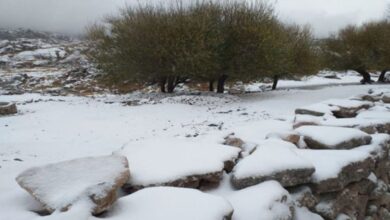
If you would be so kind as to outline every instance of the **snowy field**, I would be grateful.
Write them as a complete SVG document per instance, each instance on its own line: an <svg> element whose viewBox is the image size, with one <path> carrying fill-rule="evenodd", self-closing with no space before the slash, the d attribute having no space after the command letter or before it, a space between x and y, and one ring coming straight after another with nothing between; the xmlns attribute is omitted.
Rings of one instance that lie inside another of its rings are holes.
<svg viewBox="0 0 390 220"><path fill-rule="evenodd" d="M0 117L0 219L22 220L27 219L94 219L95 217L78 213L78 209L72 209L76 216L55 214L45 217L41 217L30 210L39 210L39 205L28 193L18 186L15 180L16 176L28 168L66 160L89 156L103 156L108 155L130 146L137 146L138 142L153 142L159 150L169 147L169 140L217 144L222 142L224 137L233 132L238 136L247 141L256 143L264 139L266 135L274 131L288 130L296 108L320 102L327 99L346 98L359 94L365 93L371 88L384 88L389 86L375 85L349 85L347 86L332 86L313 89L294 89L242 95L235 100L212 97L202 97L202 101L196 102L191 105L171 101L155 104L149 104L137 106L126 106L117 101L121 99L112 95L105 97L101 95L97 98L49 96L34 94L0 96L0 101L8 101L17 102L19 113L13 116ZM236 196L225 182L219 189L209 192L225 197L232 203L245 204L241 197ZM118 215L108 216L107 219L140 219L137 213L121 218L120 211L126 204L122 199L138 204L134 199L142 194L138 194L131 198L124 197L118 201L118 207L114 207ZM210 201L222 211L228 212L231 208L226 204L220 204L214 196ZM288 83L281 83L280 87L289 87ZM167 197L171 196L169 191L165 191ZM265 190L254 188L250 190L258 191ZM159 205L147 203L153 207ZM315 219L308 217L304 220Z"/></svg>

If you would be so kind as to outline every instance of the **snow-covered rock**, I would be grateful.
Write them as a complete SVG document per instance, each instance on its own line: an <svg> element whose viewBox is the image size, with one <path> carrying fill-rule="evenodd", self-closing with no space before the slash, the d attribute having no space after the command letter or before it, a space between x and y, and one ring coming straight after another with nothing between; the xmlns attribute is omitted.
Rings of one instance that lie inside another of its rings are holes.
<svg viewBox="0 0 390 220"><path fill-rule="evenodd" d="M333 115L339 118L346 118L355 117L359 111L363 109L367 109L373 106L373 103L365 101L354 100L342 99L332 99L322 102L332 107L337 107L338 109L332 111Z"/></svg>
<svg viewBox="0 0 390 220"><path fill-rule="evenodd" d="M318 193L331 192L338 191L342 189L351 182L355 182L367 177L370 173L373 166L373 161L370 154L368 152L356 150L319 150L301 149L296 151L300 156L305 158L311 162L316 168L311 180L315 187L315 192Z"/></svg>
<svg viewBox="0 0 390 220"><path fill-rule="evenodd" d="M278 182L274 181L268 181L263 183L240 190L235 192L231 195L227 197L229 201L232 205L234 209L233 218L231 219L238 220L292 220L294 216L293 211L293 204L289 194Z"/></svg>
<svg viewBox="0 0 390 220"><path fill-rule="evenodd" d="M201 187L201 183L205 184L209 183L214 184L218 184L225 169L230 170L235 161L238 157L241 150L236 147L232 147L224 145L201 142L196 142L191 140L169 139L161 139L159 140L135 142L116 153L127 156L131 169L132 177L126 185L126 189L133 191L149 186L175 186L197 188Z"/></svg>
<svg viewBox="0 0 390 220"><path fill-rule="evenodd" d="M371 140L371 136L364 132L357 129L340 127L322 126L302 126L295 130L303 136L303 140L309 148L316 149L349 149L354 148L358 146L369 144Z"/></svg>
<svg viewBox="0 0 390 220"><path fill-rule="evenodd" d="M65 57L66 53L66 51L61 48L48 48L46 49L39 49L32 51L24 51L17 54L13 57L14 60L25 61L32 61L38 59L47 59L52 60L61 59Z"/></svg>
<svg viewBox="0 0 390 220"><path fill-rule="evenodd" d="M5 115L15 114L17 113L17 109L16 104L8 102L0 102L0 116Z"/></svg>
<svg viewBox="0 0 390 220"><path fill-rule="evenodd" d="M307 159L298 156L294 150L296 147L291 143L275 139L269 139L263 143L250 155L242 159L235 167L233 171L232 183L236 188L240 189L260 183L269 180L277 180L284 186L293 186L310 182L311 176L314 172L314 167Z"/></svg>
<svg viewBox="0 0 390 220"><path fill-rule="evenodd" d="M175 220L224 220L231 219L231 215L233 214L233 209L230 203L221 197L204 193L194 189L179 188L171 187L152 187L150 188L145 188L130 195L119 199L113 209L105 219L110 220L154 220L158 219Z"/></svg>
<svg viewBox="0 0 390 220"><path fill-rule="evenodd" d="M335 106L329 106L328 104L322 103L318 103L310 105L303 107L298 108L295 110L295 114L309 115L316 116L332 115L333 114L332 111L336 111L340 109L339 108Z"/></svg>
<svg viewBox="0 0 390 220"><path fill-rule="evenodd" d="M108 210L116 200L117 196L117 190L128 180L130 176L127 159L122 156L103 156L101 157L91 157L72 160L29 169L21 173L16 179L19 185L32 195L35 199L42 203L47 211L65 211L71 208L72 204L89 197L94 204L92 212L96 214Z"/></svg>
<svg viewBox="0 0 390 220"><path fill-rule="evenodd" d="M316 116L333 115L339 118L346 118L355 117L360 110L369 108L373 105L371 102L355 100L339 99L331 99L325 101L296 109L295 112L297 114L304 114Z"/></svg>

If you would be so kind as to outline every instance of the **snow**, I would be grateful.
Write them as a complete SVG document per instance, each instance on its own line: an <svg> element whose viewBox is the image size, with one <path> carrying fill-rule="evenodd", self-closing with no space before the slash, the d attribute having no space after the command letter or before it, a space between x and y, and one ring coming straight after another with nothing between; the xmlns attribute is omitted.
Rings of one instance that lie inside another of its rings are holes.
<svg viewBox="0 0 390 220"><path fill-rule="evenodd" d="M325 145L329 148L332 148L338 145L351 140L356 139L362 139L368 137L368 134L364 132L357 129L351 128L338 127L324 126L302 126L295 130L302 135L310 138L320 143Z"/></svg>
<svg viewBox="0 0 390 220"><path fill-rule="evenodd" d="M187 177L195 175L202 175L219 172L223 170L225 161L234 161L238 156L240 149L233 147L223 145L198 142L185 139L181 140L173 139L163 139L137 142L130 144L118 153L127 157L131 168L132 177L129 182L133 185L140 185L145 186L155 184L160 184L170 182Z"/></svg>
<svg viewBox="0 0 390 220"><path fill-rule="evenodd" d="M168 187L153 187L144 189L125 197L120 198L112 211L105 219L110 220L145 220L166 219L172 220L176 219L197 220L208 220L225 219L222 217L227 216L233 212L233 209L229 202L222 198L221 197L203 193L197 190L191 189Z"/></svg>
<svg viewBox="0 0 390 220"><path fill-rule="evenodd" d="M352 163L362 161L370 157L369 153L363 151L343 150L315 150L301 149L296 151L300 157L305 158L313 164L315 168L315 171L312 177L313 182L317 183L331 178L336 178L343 168L344 167Z"/></svg>
<svg viewBox="0 0 390 220"><path fill-rule="evenodd" d="M46 49L39 49L32 51L24 51L17 54L13 57L13 59L23 61L33 61L33 60L41 58L46 59L57 59L57 55L58 53L58 58L63 58L66 54L66 53L63 49L59 48L48 48Z"/></svg>
<svg viewBox="0 0 390 220"><path fill-rule="evenodd" d="M229 201L232 205L234 209L233 218L231 219L240 220L268 220L289 219L293 216L290 210L291 203L289 194L278 182L274 181L268 181L260 184L243 189L235 192L227 197Z"/></svg>
<svg viewBox="0 0 390 220"><path fill-rule="evenodd" d="M305 207L296 207L295 210L295 220L323 220L323 218L319 215L312 212Z"/></svg>
<svg viewBox="0 0 390 220"><path fill-rule="evenodd" d="M31 168L21 173L16 179L20 185L28 190L32 190L33 196L43 203L50 209L55 210L60 210L72 204L83 197L87 197L93 195L97 198L101 198L105 196L107 192L111 190L116 183L116 179L123 175L123 173L129 172L125 158L116 156L104 156L102 157L93 157L77 159L44 166Z"/></svg>
<svg viewBox="0 0 390 220"><path fill-rule="evenodd" d="M264 142L258 146L254 152L248 156L242 159L235 167L233 173L234 177L239 179L251 177L259 177L270 176L279 172L298 169L310 169L314 168L312 164L307 160L303 158L296 154L295 150L296 146L288 142L277 140L271 139Z"/></svg>
<svg viewBox="0 0 390 220"><path fill-rule="evenodd" d="M383 119L390 120L390 112L386 111L366 111L359 113L357 116L357 118L368 119Z"/></svg>
<svg viewBox="0 0 390 220"><path fill-rule="evenodd" d="M322 103L332 106L336 106L344 108L357 108L361 107L365 105L369 106L373 106L373 104L372 102L364 101L353 100L343 99L330 99L325 101Z"/></svg>
<svg viewBox="0 0 390 220"><path fill-rule="evenodd" d="M68 96L45 96L37 94L31 94L0 96L0 101L17 101L19 114L0 118L0 208L1 218L14 220L37 219L73 219L79 219L84 220L86 213L81 213L83 208L78 209L72 208L72 216L67 218L64 213L55 213L50 216L42 217L31 211L42 208L32 197L15 183L15 177L21 172L31 167L82 157L108 155L124 146L131 146L137 142L146 141L158 141L166 138L180 141L187 136L190 141L207 143L207 146L217 144L228 134L232 132L245 141L260 143L269 132L292 131L291 123L294 118L294 110L298 107L320 102L325 99L334 98L345 98L362 93L366 93L368 89L384 88L388 85L352 85L324 87L313 89L297 89L283 90L240 96L238 101L225 103L225 98L215 106L204 101L204 105L190 105L182 103L158 103L154 105L130 106L121 105L122 96L106 94L102 96L89 98ZM222 185L227 189L219 189L222 196L227 196L231 193L229 176L225 176ZM210 123L224 123L220 131L217 127L209 127ZM324 169L331 164L329 157L323 159ZM360 155L366 153L357 151L352 153L348 151L347 158L349 154ZM97 219L89 215L88 219Z"/></svg>

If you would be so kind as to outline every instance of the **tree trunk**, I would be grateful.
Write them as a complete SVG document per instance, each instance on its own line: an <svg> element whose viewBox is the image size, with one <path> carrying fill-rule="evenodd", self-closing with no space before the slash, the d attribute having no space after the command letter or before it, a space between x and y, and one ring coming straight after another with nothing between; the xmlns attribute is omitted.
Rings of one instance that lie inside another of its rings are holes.
<svg viewBox="0 0 390 220"><path fill-rule="evenodd" d="M276 90L279 78L279 76L278 75L274 75L273 80L272 90Z"/></svg>
<svg viewBox="0 0 390 220"><path fill-rule="evenodd" d="M209 91L212 92L214 91L214 80L210 80L209 83Z"/></svg>
<svg viewBox="0 0 390 220"><path fill-rule="evenodd" d="M366 84L367 83L371 84L372 82L370 74L365 70L361 69L357 69L359 70L354 70L356 71L363 76L363 79L361 81L362 84Z"/></svg>
<svg viewBox="0 0 390 220"><path fill-rule="evenodd" d="M380 82L384 83L385 81L385 74L389 71L387 69L385 70L383 70L380 75L378 79L378 82Z"/></svg>
<svg viewBox="0 0 390 220"><path fill-rule="evenodd" d="M166 77L162 77L159 82L160 89L162 93L166 93L165 85L167 80L166 81Z"/></svg>
<svg viewBox="0 0 390 220"><path fill-rule="evenodd" d="M176 86L176 77L174 77L170 76L169 78L168 76L167 85L167 92L169 93L173 93Z"/></svg>
<svg viewBox="0 0 390 220"><path fill-rule="evenodd" d="M225 82L228 77L228 76L224 74L224 76L223 74L220 78L219 76L217 87L217 93L224 93L224 88Z"/></svg>

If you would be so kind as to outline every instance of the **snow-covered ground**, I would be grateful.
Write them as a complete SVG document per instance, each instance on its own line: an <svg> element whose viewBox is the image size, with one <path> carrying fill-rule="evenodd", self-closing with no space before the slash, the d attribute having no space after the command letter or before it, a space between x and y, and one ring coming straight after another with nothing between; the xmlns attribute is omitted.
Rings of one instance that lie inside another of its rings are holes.
<svg viewBox="0 0 390 220"><path fill-rule="evenodd" d="M31 94L0 96L0 101L12 101L18 103L19 114L12 116L0 117L0 219L9 219L16 220L42 218L29 210L35 210L39 207L38 203L26 192L17 185L15 178L21 172L31 167L60 161L88 156L100 156L107 155L140 141L151 141L157 144L161 148L167 147L165 142L159 142L160 139L170 139L198 141L213 144L221 143L226 135L232 132L240 133L240 137L252 142L261 141L267 134L284 128L288 129L289 123L293 117L295 108L312 104L333 98L346 98L362 93L366 93L369 88L388 87L384 85L350 85L346 86L333 86L314 89L294 89L242 95L237 100L227 102L225 98L202 97L210 101L191 105L168 101L152 105L130 106L124 105L119 102L120 98L116 96L101 96L97 98L49 96ZM238 201L239 199L226 188L222 195Z"/></svg>

